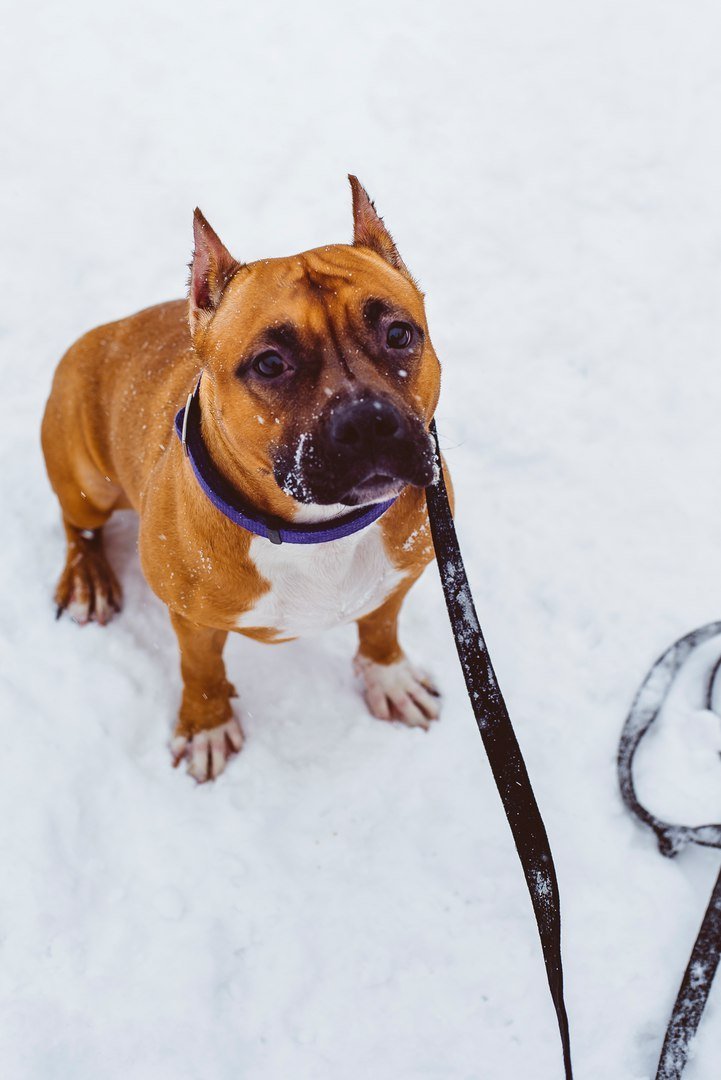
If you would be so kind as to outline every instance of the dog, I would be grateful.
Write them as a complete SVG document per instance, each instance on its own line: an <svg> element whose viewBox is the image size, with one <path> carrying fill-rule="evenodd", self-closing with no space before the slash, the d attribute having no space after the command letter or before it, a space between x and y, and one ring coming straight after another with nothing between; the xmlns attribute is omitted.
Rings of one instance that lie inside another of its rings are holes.
<svg viewBox="0 0 721 1080"><path fill-rule="evenodd" d="M407 659L398 641L398 614L408 591L434 556L423 492L437 469L429 428L440 392L440 366L429 336L422 295L363 186L352 175L353 243L320 247L295 256L240 263L234 259L199 210L195 211L188 300L166 302L87 333L68 350L57 367L42 423L42 443L49 479L60 504L67 543L66 561L55 592L58 617L65 609L76 622L106 624L121 607L121 589L104 551L102 529L115 509L133 508L139 514L139 555L148 585L167 606L179 643L183 689L178 721L170 744L174 765L182 761L198 783L217 778L243 742L242 728L230 705L237 692L227 678L222 653L229 631L272 644L354 620L359 631L355 666L372 716L426 729L439 714L439 694L432 681Z"/></svg>

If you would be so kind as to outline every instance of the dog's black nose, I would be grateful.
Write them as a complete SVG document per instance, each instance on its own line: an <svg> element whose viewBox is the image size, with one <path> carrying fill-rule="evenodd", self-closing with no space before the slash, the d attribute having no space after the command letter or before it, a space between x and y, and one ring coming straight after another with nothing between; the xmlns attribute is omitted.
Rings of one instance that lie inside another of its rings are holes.
<svg viewBox="0 0 721 1080"><path fill-rule="evenodd" d="M402 431L403 425L401 415L394 405L384 399L362 398L337 404L332 410L329 425L329 434L332 442L338 447L358 449L371 444L380 444L399 435Z"/></svg>

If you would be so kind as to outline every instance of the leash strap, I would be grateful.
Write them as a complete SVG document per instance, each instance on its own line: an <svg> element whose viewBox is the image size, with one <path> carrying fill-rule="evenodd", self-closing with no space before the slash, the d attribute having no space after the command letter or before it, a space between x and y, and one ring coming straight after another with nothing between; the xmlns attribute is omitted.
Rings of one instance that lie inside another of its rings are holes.
<svg viewBox="0 0 721 1080"><path fill-rule="evenodd" d="M721 634L721 620L694 630L673 644L653 665L636 695L622 732L618 756L618 774L623 799L628 808L655 833L661 853L673 858L690 843L721 849L721 824L706 824L693 827L671 824L658 818L641 805L636 795L633 774L634 757L640 743L659 715L676 677L691 653L704 643ZM656 1080L679 1080L684 1070L692 1041L697 1031L721 957L721 874L719 874L672 1010L657 1070ZM721 664L720 659L711 670L706 689L705 707L713 711L716 684L720 676Z"/></svg>
<svg viewBox="0 0 721 1080"><path fill-rule="evenodd" d="M436 427L433 420L430 430L435 446L437 478L426 490L429 519L443 590L458 653L472 707L524 872L539 932L550 991L556 1011L562 1046L566 1080L572 1080L570 1037L563 991L560 906L558 884L549 841L505 703L496 678L478 619L460 551L445 483Z"/></svg>
<svg viewBox="0 0 721 1080"><path fill-rule="evenodd" d="M678 1080L681 1076L687 1061L690 1045L697 1031L718 966L721 955L721 872L718 877L677 996L667 1030L659 1063L656 1080Z"/></svg>

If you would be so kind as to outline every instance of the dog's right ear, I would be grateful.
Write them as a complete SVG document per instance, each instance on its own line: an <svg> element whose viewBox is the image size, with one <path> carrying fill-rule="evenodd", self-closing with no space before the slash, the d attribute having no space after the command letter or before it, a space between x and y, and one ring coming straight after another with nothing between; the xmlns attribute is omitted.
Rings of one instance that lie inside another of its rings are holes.
<svg viewBox="0 0 721 1080"><path fill-rule="evenodd" d="M369 195L356 176L349 174L348 178L352 192L354 231L353 246L364 246L376 252L387 262L413 280L398 251L391 235L377 211Z"/></svg>
<svg viewBox="0 0 721 1080"><path fill-rule="evenodd" d="M200 211L197 207L194 212L193 226L194 236L194 250L190 270L189 293L189 320L192 338L208 324L219 304L225 289L241 264L235 261Z"/></svg>

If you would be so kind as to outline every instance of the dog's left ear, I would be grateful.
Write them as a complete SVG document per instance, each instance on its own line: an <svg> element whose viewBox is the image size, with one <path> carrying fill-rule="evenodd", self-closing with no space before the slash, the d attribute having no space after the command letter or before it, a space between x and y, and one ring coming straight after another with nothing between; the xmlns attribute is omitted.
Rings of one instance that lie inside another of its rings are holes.
<svg viewBox="0 0 721 1080"><path fill-rule="evenodd" d="M198 208L194 212L193 228L194 232L194 251L190 269L189 298L189 321L192 336L207 325L218 306L227 285L241 265L230 254Z"/></svg>
<svg viewBox="0 0 721 1080"><path fill-rule="evenodd" d="M365 246L376 252L387 262L410 278L411 276L400 255L391 236L368 194L355 175L349 174L348 178L352 189L354 228L354 246Z"/></svg>

